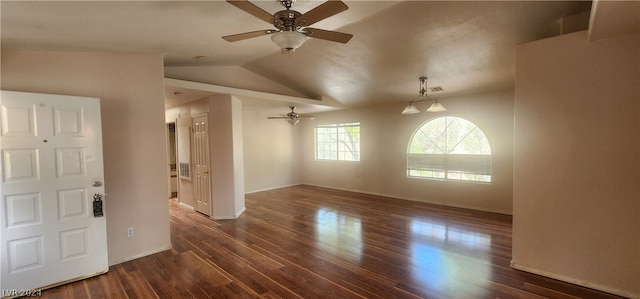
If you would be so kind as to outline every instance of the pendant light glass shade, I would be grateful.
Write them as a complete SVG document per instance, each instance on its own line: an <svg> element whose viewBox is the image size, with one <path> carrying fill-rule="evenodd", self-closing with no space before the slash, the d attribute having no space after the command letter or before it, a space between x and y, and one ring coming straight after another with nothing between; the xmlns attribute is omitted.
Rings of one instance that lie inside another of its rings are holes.
<svg viewBox="0 0 640 299"><path fill-rule="evenodd" d="M420 113L420 112L414 105L413 107L413 103L409 103L409 104L402 112L402 114L413 114Z"/></svg>
<svg viewBox="0 0 640 299"><path fill-rule="evenodd" d="M436 101L436 102L431 105L426 111L429 112L443 112L448 110L441 104Z"/></svg>
<svg viewBox="0 0 640 299"><path fill-rule="evenodd" d="M288 121L291 125L293 125L297 124L300 120L297 118L290 118L286 120Z"/></svg>
<svg viewBox="0 0 640 299"><path fill-rule="evenodd" d="M300 47L307 40L307 36L302 33L295 31L282 31L272 34L271 37L272 41L282 49L289 52L294 50Z"/></svg>

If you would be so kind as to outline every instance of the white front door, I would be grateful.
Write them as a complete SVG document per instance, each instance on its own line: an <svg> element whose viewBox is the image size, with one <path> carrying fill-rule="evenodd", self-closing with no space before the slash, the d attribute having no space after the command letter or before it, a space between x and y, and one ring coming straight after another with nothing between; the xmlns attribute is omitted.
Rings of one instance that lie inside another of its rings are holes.
<svg viewBox="0 0 640 299"><path fill-rule="evenodd" d="M10 295L11 290L36 289L103 273L108 270L105 210L103 216L94 215L94 198L104 195L102 141L100 104L99 99L81 97L2 91L0 96L0 145L2 165L0 217L1 235L1 296Z"/></svg>
<svg viewBox="0 0 640 299"><path fill-rule="evenodd" d="M211 215L211 210L209 164L209 146L208 117L206 113L205 115L194 117L192 121L193 135L193 152L192 157L194 168L194 196L196 200L195 210L206 215Z"/></svg>

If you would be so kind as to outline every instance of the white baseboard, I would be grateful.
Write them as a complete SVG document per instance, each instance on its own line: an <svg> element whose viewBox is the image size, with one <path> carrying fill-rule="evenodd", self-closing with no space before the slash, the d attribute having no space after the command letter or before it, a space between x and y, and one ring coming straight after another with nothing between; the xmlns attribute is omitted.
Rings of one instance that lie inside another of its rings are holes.
<svg viewBox="0 0 640 299"><path fill-rule="evenodd" d="M169 244L162 247L135 255L118 259L109 263L109 266L111 266L129 261L133 260L150 255L168 250L172 249L172 244Z"/></svg>
<svg viewBox="0 0 640 299"><path fill-rule="evenodd" d="M298 183L294 184L291 184L279 186L265 188L263 189L247 191L245 189L245 195L248 194L257 193L259 192L273 190L278 189L295 186L301 185L303 183Z"/></svg>
<svg viewBox="0 0 640 299"><path fill-rule="evenodd" d="M209 217L214 220L228 220L237 219L240 215L246 211L246 207L243 207L243 209L235 215L231 216L222 215L214 216Z"/></svg>
<svg viewBox="0 0 640 299"><path fill-rule="evenodd" d="M309 184L305 183L305 185L324 188L358 193L392 198L411 201L424 203L450 207L457 208L467 209L493 213L507 215L512 215L512 213L501 211L495 210L481 209L477 207L458 205L445 204L438 202L434 202L426 200L421 200L413 198L405 197L391 194L381 193L376 193L360 190L353 189L341 188L330 186L319 185Z"/></svg>
<svg viewBox="0 0 640 299"><path fill-rule="evenodd" d="M558 274L522 265L515 263L512 259L510 266L514 269L531 273L547 277L554 279L589 288L629 298L640 298L640 294L629 291L622 290L582 280Z"/></svg>

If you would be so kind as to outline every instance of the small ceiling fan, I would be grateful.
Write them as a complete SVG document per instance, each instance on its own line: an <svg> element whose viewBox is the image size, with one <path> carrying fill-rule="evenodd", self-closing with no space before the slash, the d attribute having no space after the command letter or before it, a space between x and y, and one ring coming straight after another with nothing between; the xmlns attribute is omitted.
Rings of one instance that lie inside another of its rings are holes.
<svg viewBox="0 0 640 299"><path fill-rule="evenodd" d="M281 48L283 53L290 53L301 46L306 41L307 37L311 37L335 42L346 43L354 36L351 34L306 27L324 19L339 13L348 9L348 6L343 2L339 0L330 0L322 4L303 14L290 9L295 0L276 0L287 9L276 12L272 15L254 4L246 0L227 0L227 2L248 13L264 21L273 25L276 29L269 29L224 36L222 38L229 42L233 42L265 35L271 35L271 40Z"/></svg>
<svg viewBox="0 0 640 299"><path fill-rule="evenodd" d="M268 119L286 119L291 125L295 125L299 122L301 118L313 119L315 117L311 115L302 115L295 112L295 106L288 106L291 110L291 112L287 113L286 116L280 116L268 117Z"/></svg>

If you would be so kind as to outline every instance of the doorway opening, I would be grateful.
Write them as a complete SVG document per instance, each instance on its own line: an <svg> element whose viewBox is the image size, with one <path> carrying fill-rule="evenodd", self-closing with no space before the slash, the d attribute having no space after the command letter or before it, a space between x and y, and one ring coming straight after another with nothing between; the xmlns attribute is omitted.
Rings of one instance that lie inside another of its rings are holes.
<svg viewBox="0 0 640 299"><path fill-rule="evenodd" d="M177 166L177 158L176 153L177 153L176 130L176 126L175 122L167 123L167 147L168 159L167 157L169 173L168 171L169 188L168 192L169 198L176 198L178 195L178 189Z"/></svg>

